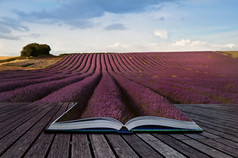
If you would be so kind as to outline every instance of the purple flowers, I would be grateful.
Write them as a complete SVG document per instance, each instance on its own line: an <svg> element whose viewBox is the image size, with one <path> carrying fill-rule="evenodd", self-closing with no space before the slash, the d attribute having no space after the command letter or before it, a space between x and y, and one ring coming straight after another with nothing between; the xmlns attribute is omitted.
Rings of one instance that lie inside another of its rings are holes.
<svg viewBox="0 0 238 158"><path fill-rule="evenodd" d="M238 59L213 52L174 52L172 53L121 53L75 54L66 56L59 62L44 69L39 70L19 71L6 71L0 72L0 101L9 102L43 101L48 102L71 101L80 102L81 101L87 112L85 114L90 115L96 111L100 115L106 115L106 112L101 113L99 109L103 110L105 106L111 107L112 111L111 115L116 115L123 118L123 116L116 113L125 113L126 118L140 114L140 110L157 113L161 112L165 115L173 115L178 112L174 112L170 108L171 103L210 103L238 103L238 72L236 69L238 66Z"/></svg>

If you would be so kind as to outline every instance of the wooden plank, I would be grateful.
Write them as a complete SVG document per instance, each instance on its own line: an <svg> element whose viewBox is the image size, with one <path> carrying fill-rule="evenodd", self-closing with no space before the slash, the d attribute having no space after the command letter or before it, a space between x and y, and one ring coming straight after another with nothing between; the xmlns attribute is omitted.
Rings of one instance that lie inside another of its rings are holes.
<svg viewBox="0 0 238 158"><path fill-rule="evenodd" d="M230 158L232 157L216 149L206 145L197 141L198 140L190 139L182 139L183 140L180 140L188 145L193 147L210 156L218 158Z"/></svg>
<svg viewBox="0 0 238 158"><path fill-rule="evenodd" d="M217 138L219 139L213 139L216 141L231 147L237 149L238 151L238 143L227 139L221 138Z"/></svg>
<svg viewBox="0 0 238 158"><path fill-rule="evenodd" d="M236 118L238 118L238 112L234 112L235 111L233 108L233 112L227 111L226 112L222 111L222 113L220 110L212 109L208 110L210 109L205 107L195 108L191 107L187 107L185 108L181 108L182 110L183 111L195 114L199 114L204 116L207 117L212 117L216 119L227 120L231 122L237 123L237 119L235 119ZM229 118L235 118L233 120L229 120L231 119Z"/></svg>
<svg viewBox="0 0 238 158"><path fill-rule="evenodd" d="M73 134L72 137L72 149L71 151L72 155L71 153L72 158L87 158L92 157L89 145L89 140L88 142L87 134Z"/></svg>
<svg viewBox="0 0 238 158"><path fill-rule="evenodd" d="M208 133L212 133L224 138L228 139L235 142L238 142L238 137L237 137L230 135L229 131L226 133L219 131L215 128L212 128L212 126L208 126L204 125L202 127L204 130L210 132ZM196 122L198 122L197 120Z"/></svg>
<svg viewBox="0 0 238 158"><path fill-rule="evenodd" d="M190 116L190 118L194 119L205 131L200 134L208 138L215 139L220 138L224 141L220 143L222 143L227 145L231 144L235 144L234 145L238 142L238 138L236 136L232 136L230 133L230 131L226 130L219 131L220 129L215 126L211 125L207 125L204 123L199 121L203 118L195 120L196 119L192 118L196 116ZM227 107L223 105L215 105L214 107L220 106L222 108ZM184 113L188 115L192 113L190 112L186 113L186 112ZM190 111L195 111L196 113L196 109L194 109ZM202 106L211 106L209 105L201 105ZM229 116L229 113L225 114L228 116ZM185 108L186 105L185 104L183 108ZM238 106L236 105L235 105L236 109ZM209 132L210 133L206 133L207 130L207 132ZM197 106L201 106L199 105L197 105ZM234 107L235 106L231 107L234 108ZM190 106L189 104L188 106ZM230 106L229 104L228 106ZM178 108L180 108L179 106ZM220 118L219 116L218 118ZM209 111L208 112L209 114ZM218 140L219 142L219 139Z"/></svg>
<svg viewBox="0 0 238 158"><path fill-rule="evenodd" d="M212 111L212 110L217 109L215 110L227 111L231 111L235 112L232 110L238 110L238 107L237 106L238 104L173 104L177 107L177 106L182 108L183 107L194 107L203 108L203 107L207 108Z"/></svg>
<svg viewBox="0 0 238 158"><path fill-rule="evenodd" d="M71 138L71 134L68 133L64 134L57 133L56 132L55 137L52 143L51 148L50 148L48 157L70 157L68 156L72 153L70 153ZM73 103L69 103L69 106L68 104L67 109L73 105Z"/></svg>
<svg viewBox="0 0 238 158"><path fill-rule="evenodd" d="M204 131L201 133L199 134L207 138L215 140L217 142L219 142L228 146L238 149L238 143L228 139L224 138L220 137L222 136L215 135L205 131Z"/></svg>
<svg viewBox="0 0 238 158"><path fill-rule="evenodd" d="M230 147L222 143L216 141L212 139L207 139L206 137L192 134L184 134L187 136L191 138L195 139L200 142L207 145L217 149L224 152L229 155L233 156L237 156L238 154L238 150L231 146Z"/></svg>
<svg viewBox="0 0 238 158"><path fill-rule="evenodd" d="M9 119L9 118L13 117L18 114L19 114L24 111L30 110L32 107L31 105L27 104L24 105L17 103L16 102L17 106L15 108L11 109L7 109L7 111L3 112L5 113L0 114L0 121L4 121Z"/></svg>
<svg viewBox="0 0 238 158"><path fill-rule="evenodd" d="M183 134L175 133L177 134L168 134L174 138L181 140L186 140L191 138L187 137Z"/></svg>
<svg viewBox="0 0 238 158"><path fill-rule="evenodd" d="M195 109L191 107L187 107L189 108L183 108L182 111L187 112L193 114L199 114L205 117L209 117L220 120L227 121L227 120L231 122L236 123L237 121L238 115L237 117L238 113L233 114L230 112L220 112L216 110L211 111L205 108L201 109ZM233 120L230 120L230 118L233 118Z"/></svg>
<svg viewBox="0 0 238 158"><path fill-rule="evenodd" d="M69 153L70 139L70 134L57 134L55 137L54 141L51 147L48 157L51 158L63 157L64 158L69 157Z"/></svg>
<svg viewBox="0 0 238 158"><path fill-rule="evenodd" d="M191 118L196 122L202 124L204 126L212 127L212 129L220 131L226 133L229 131L228 135L229 134L230 135L234 135L236 137L238 136L237 131L238 130L234 129L236 127L227 127L223 125L226 124L224 125L229 124L229 122L227 122L223 124L220 125L216 124L220 121L214 122L213 121L212 119L208 119L204 120L204 118L203 120L204 116L200 116L195 114L191 114L191 112L185 112L185 114ZM220 117L218 116L217 116L218 118ZM182 111L184 112L183 109ZM232 117L231 120L233 119ZM228 113L227 115L229 115ZM211 123L212 121L213 123ZM209 116L209 113L208 114Z"/></svg>
<svg viewBox="0 0 238 158"><path fill-rule="evenodd" d="M213 139L222 138L220 136L216 135L213 134L206 131L201 132L203 133L198 133L201 135L208 138Z"/></svg>
<svg viewBox="0 0 238 158"><path fill-rule="evenodd" d="M35 116L35 115L46 108L46 104L42 104L41 106L37 107L33 107L31 110L22 112L18 115L14 116L16 117L11 118L8 120L0 123L0 130L1 128L0 138L4 137L6 135L18 127L23 123Z"/></svg>
<svg viewBox="0 0 238 158"><path fill-rule="evenodd" d="M210 117L221 120L226 121L226 120L236 123L237 121L236 119L238 118L238 113L233 114L230 112L220 112L216 110L210 111L207 109L206 108L202 109L194 109L190 107L191 108L182 109L182 111L189 112L191 112L193 114L198 114L202 115L206 117ZM234 118L235 120L230 120L230 118Z"/></svg>
<svg viewBox="0 0 238 158"><path fill-rule="evenodd" d="M56 113L59 108L58 106L52 106L56 104L49 104L48 108L44 110L39 113L34 117L23 124L6 136L0 140L0 146L1 144L0 152L2 155L4 151L4 153L3 157L20 157L20 155L24 154L25 150L28 148L31 143L35 138L39 132L41 132L44 127L48 122L49 118L51 118L54 113Z"/></svg>
<svg viewBox="0 0 238 158"><path fill-rule="evenodd" d="M5 122L3 123L7 124L6 123L12 124L10 123L14 122L14 119L16 120L18 119L15 119L16 117L19 118L20 118L21 115L22 117L22 114L27 114L29 110L30 111L33 111L38 109L44 107L46 103L44 105L43 103L37 106L34 106L37 104L31 103L33 104L28 103L30 104L21 105L21 107L17 106L19 107L14 107L14 110L17 110L13 112L13 110L9 110L9 112L12 112L12 116L8 117L8 115L7 115L3 118L1 119L1 123ZM23 107L25 107L25 110L21 110L21 112L17 111L20 107L20 109ZM1 107L0 110L2 110ZM15 104L14 102L13 104ZM20 116L18 116L19 114Z"/></svg>
<svg viewBox="0 0 238 158"><path fill-rule="evenodd" d="M0 110L0 115L13 110L20 107L22 105L24 105L31 104L26 102L27 103L9 103L11 102L4 103L0 102L0 106L1 112Z"/></svg>
<svg viewBox="0 0 238 158"><path fill-rule="evenodd" d="M45 157L53 139L55 135L56 134L51 133L47 133L43 131L34 143L30 148L24 157L27 158L41 158ZM62 105L62 106L55 116L51 119L49 124L47 126L53 121L57 118L64 112L66 111L68 105L67 103L61 104L60 103L56 106L58 106Z"/></svg>
<svg viewBox="0 0 238 158"><path fill-rule="evenodd" d="M232 156L236 157L238 146L238 137L237 137L229 131L224 129L225 128L230 128L236 121L235 119L230 123L226 121L236 113L234 111L232 115L229 114L233 107L226 107L224 111L221 106L217 109L218 114L215 114L215 110L209 115L211 110L216 109L216 106L208 109L207 112L203 112L205 105L200 108L198 104L194 109L190 107L188 109L184 106L184 113L197 122L206 132L198 134L160 134L156 133L152 135L148 134L127 135L107 134L105 136L101 134L93 137L91 133L88 140L87 134L72 134L72 148L71 145L71 139L70 134L50 134L48 138L46 133L42 132L47 123L48 125L50 118L53 122L53 112L49 117L49 113L54 109L52 104L48 104L42 112L42 111L29 120L22 121L22 124L13 131L1 139L0 140L0 149L2 152L0 156L7 157L12 156L17 157L21 156L28 157L56 157L61 154L67 157L104 157L108 152L110 156L119 157L139 157L164 157L171 156L170 154L174 152L180 153L178 155L173 154L178 157L180 155L188 157L206 157L210 156L215 157L227 157ZM222 124L214 126L214 119L223 123L228 123L223 128ZM26 111L17 116L19 119L28 116ZM92 151L90 151L90 146L88 141L91 141ZM223 114L227 116L223 116L219 117L219 114ZM12 116L11 120L7 120L14 123ZM42 122L46 116L49 118ZM20 105L15 104L16 109ZM12 107L16 114L17 110ZM36 129L37 124L41 125ZM42 108L42 104L38 111ZM62 113L58 112L57 115ZM58 144L64 144L61 146ZM170 150L167 153L166 150ZM8 105L11 106L12 103Z"/></svg>
<svg viewBox="0 0 238 158"><path fill-rule="evenodd" d="M179 104L175 104L175 106L179 106L188 107L186 106L192 107L205 108L209 110L209 111L218 110L228 112L237 112L238 108L238 106L237 106L238 104Z"/></svg>
<svg viewBox="0 0 238 158"><path fill-rule="evenodd" d="M192 106L190 105L183 105L183 106L176 104L176 107L182 110L187 110L195 112L203 112L205 113L210 112L212 114L219 114L221 118L223 116L228 116L237 117L238 111L237 113L238 108L231 108L230 106L229 111L227 108L225 111L225 109L227 105L222 105L225 106L221 109L215 108L216 107L212 108L208 107L211 105L205 105L207 104L201 105ZM225 115L228 114L230 115Z"/></svg>
<svg viewBox="0 0 238 158"><path fill-rule="evenodd" d="M185 158L185 156L180 153L169 146L158 139L150 134L137 134L137 135L151 146L161 154L166 157L181 158Z"/></svg>
<svg viewBox="0 0 238 158"><path fill-rule="evenodd" d="M0 102L0 108L9 107L9 105L13 104L9 102Z"/></svg>
<svg viewBox="0 0 238 158"><path fill-rule="evenodd" d="M188 156L186 157L197 158L208 158L209 156L204 154L204 153L201 152L197 149L193 148L186 144L166 134L160 134L157 133L153 134L153 135L158 138L165 143L169 145L184 155Z"/></svg>
<svg viewBox="0 0 238 158"><path fill-rule="evenodd" d="M237 129L234 128L230 126L225 125L227 124L221 125L223 124L218 124L210 119L211 120L205 120L201 119L194 115L189 114L187 115L195 121L195 122L199 122L200 124L215 128L216 130L221 131L226 133L229 132L229 134L234 136L237 137L238 137L238 134Z"/></svg>
<svg viewBox="0 0 238 158"><path fill-rule="evenodd" d="M113 148L117 154L119 158L138 158L137 154L133 151L129 145L124 141L120 135L116 134L106 134L106 137Z"/></svg>
<svg viewBox="0 0 238 158"><path fill-rule="evenodd" d="M94 155L97 158L114 158L116 157L110 147L105 138L102 134L89 134L90 140L91 142Z"/></svg>
<svg viewBox="0 0 238 158"><path fill-rule="evenodd" d="M184 134L184 135L194 139L204 139L207 138L203 136L198 134L192 133L190 134Z"/></svg>
<svg viewBox="0 0 238 158"><path fill-rule="evenodd" d="M122 135L122 136L127 142L134 150L134 151L142 157L152 158L156 157L157 158L163 157L162 155L158 153L151 147L147 144L141 139L137 136L133 134L131 135Z"/></svg>
<svg viewBox="0 0 238 158"><path fill-rule="evenodd" d="M233 120L237 119L232 117L226 119L220 118L222 119L218 119L219 117L220 116L213 117L207 116L203 114L195 113L191 113L191 111L189 115L193 117L195 119L200 119L200 121L207 121L214 124L221 126L230 127L233 129L234 128L236 130L238 130L238 127L235 126L238 124L238 122L232 121ZM227 115L229 115L228 113Z"/></svg>
<svg viewBox="0 0 238 158"><path fill-rule="evenodd" d="M222 143L220 143L214 140L210 139L198 139L198 141L209 146L211 146L211 147L221 151L227 154L228 155L234 156L234 157L238 156L238 150L233 147L228 146Z"/></svg>

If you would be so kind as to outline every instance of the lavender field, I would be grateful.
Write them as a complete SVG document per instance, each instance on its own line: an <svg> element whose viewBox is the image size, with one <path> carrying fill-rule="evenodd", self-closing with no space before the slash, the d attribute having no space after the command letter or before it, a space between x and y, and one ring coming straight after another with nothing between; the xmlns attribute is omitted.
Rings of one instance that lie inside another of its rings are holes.
<svg viewBox="0 0 238 158"><path fill-rule="evenodd" d="M160 113L166 117L172 115L178 119L186 120L186 118L182 118L178 111L171 108L172 103L187 104L217 104L221 103L230 104L238 104L238 59L218 52L173 52L169 53L104 53L78 54L68 55L55 64L43 69L19 71L4 71L0 72L0 102L78 102L81 106L80 110L84 112L83 117L89 117L94 115L94 113L102 113L99 115L112 115L112 117L121 117L121 119L129 119L122 117L127 117L131 118L139 114L144 115L155 113ZM110 114L106 114L109 106L111 110Z"/></svg>

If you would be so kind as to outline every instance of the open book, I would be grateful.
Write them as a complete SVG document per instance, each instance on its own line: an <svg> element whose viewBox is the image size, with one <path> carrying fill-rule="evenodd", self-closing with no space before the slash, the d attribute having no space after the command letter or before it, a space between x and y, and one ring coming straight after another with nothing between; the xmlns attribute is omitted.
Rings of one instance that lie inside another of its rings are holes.
<svg viewBox="0 0 238 158"><path fill-rule="evenodd" d="M184 115L185 120L180 120L169 118L162 117L158 116L138 116L126 121L124 124L120 121L116 119L109 117L98 117L82 118L81 119L79 115L77 120L78 107L77 103L55 120L46 130L49 131L66 131L89 132L107 132L130 133L134 132L157 131L192 131L201 132L202 130L196 123L189 119L175 107L174 108Z"/></svg>

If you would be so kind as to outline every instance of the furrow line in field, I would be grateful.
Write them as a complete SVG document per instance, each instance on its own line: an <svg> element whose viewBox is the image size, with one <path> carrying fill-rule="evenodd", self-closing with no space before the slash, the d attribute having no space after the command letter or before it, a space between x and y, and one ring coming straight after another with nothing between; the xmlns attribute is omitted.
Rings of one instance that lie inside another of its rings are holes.
<svg viewBox="0 0 238 158"><path fill-rule="evenodd" d="M147 67L141 66L141 63L136 59L138 58L136 58L134 53L129 53L131 54L125 54L125 56L129 61L133 66L134 64L134 69L135 67L138 72L143 72L149 69L145 68Z"/></svg>
<svg viewBox="0 0 238 158"><path fill-rule="evenodd" d="M25 78L27 77L32 78L33 75L39 75L40 78L41 76L39 74L43 73L43 77L45 73L51 74L51 73L53 74L58 73L58 72L52 69L42 69L38 70L34 70L20 71L7 71L12 73L8 73L4 75L1 75L0 81L1 81L3 80L1 79L6 80L6 78L11 79L15 79L17 80L21 78ZM64 60L63 58L62 60ZM17 73L14 73L15 72Z"/></svg>
<svg viewBox="0 0 238 158"><path fill-rule="evenodd" d="M77 54L78 55L75 54L73 55L72 56L73 60L71 60L71 61L64 70L65 72L65 70L70 71L71 71L72 67L73 67L77 64L79 60L82 56L83 55Z"/></svg>
<svg viewBox="0 0 238 158"><path fill-rule="evenodd" d="M136 66L129 64L128 63L132 62L128 60L130 59L129 58L125 56L127 55L123 54L122 57L123 59L125 64L130 66L132 71L135 72L139 72L140 70L134 67Z"/></svg>
<svg viewBox="0 0 238 158"><path fill-rule="evenodd" d="M143 115L145 116L149 114L156 116L159 114L164 117L179 119L184 120L190 120L187 118L185 118L183 114L178 110L167 100L161 96L147 88L133 81L127 79L119 74L116 74L116 72L109 72L117 82L125 95L126 95L129 100L130 104L130 105L135 106L131 108L135 110L133 111L139 116ZM112 66L110 63L108 66L113 67L115 67L114 62L112 62Z"/></svg>
<svg viewBox="0 0 238 158"><path fill-rule="evenodd" d="M95 64L92 64L91 66L91 61L85 68L87 72L84 73L84 74L72 76L73 77L66 78L59 80L55 81L51 81L43 83L35 84L31 85L21 88L16 89L11 91L5 92L0 93L0 101L18 102L29 101L36 101L53 92L68 85L81 80L90 75L95 71ZM93 60L95 63L95 58Z"/></svg>
<svg viewBox="0 0 238 158"><path fill-rule="evenodd" d="M54 67L52 68L56 71L61 71L67 69L68 65L69 67L70 65L76 56L72 55L67 55L69 56L65 62L56 67Z"/></svg>
<svg viewBox="0 0 238 158"><path fill-rule="evenodd" d="M95 89L92 96L89 101L87 106L84 111L84 112L81 117L83 118L94 117L111 117L121 121L125 123L126 121L127 120L133 117L133 115L127 107L123 100L120 90L114 82L112 78L106 71L106 64L104 60L104 58L103 57L101 61L102 63L102 68L103 72L102 77L98 85ZM111 110L109 112L108 108L109 109Z"/></svg>
<svg viewBox="0 0 238 158"><path fill-rule="evenodd" d="M118 61L117 54L115 55L116 54L111 54L114 62L115 62L120 72L122 73L126 71L123 64L122 66L121 63Z"/></svg>
<svg viewBox="0 0 238 158"><path fill-rule="evenodd" d="M88 98L89 100L88 96L91 96L91 91L92 93L94 89L96 85L97 85L101 78L100 65L100 55L95 54L93 55L92 56L92 63L87 65L90 66L90 73L83 79L79 81L68 85L62 88L55 91L41 99L40 102L61 102L59 101L66 102L72 101L75 102L80 102L81 99L85 101L82 97L84 97L84 92L87 99ZM86 89L89 88L89 90Z"/></svg>
<svg viewBox="0 0 238 158"><path fill-rule="evenodd" d="M114 61L117 61L119 65L118 67L121 67L121 72L125 72L130 73L131 71L122 61L119 55L117 54L114 55L114 56L116 60Z"/></svg>
<svg viewBox="0 0 238 158"><path fill-rule="evenodd" d="M124 60L123 55L124 54L118 54L119 63L120 61L123 66L124 64L124 67L128 68L126 69L128 73L131 73L132 71L131 67L129 66L131 65L127 65L124 61L123 58Z"/></svg>
<svg viewBox="0 0 238 158"><path fill-rule="evenodd" d="M23 87L33 84L41 83L50 81L64 79L69 77L73 77L74 76L79 75L79 73L75 74L68 74L63 73L59 74L56 75L50 76L52 74L47 74L47 76L43 77L42 76L40 77L35 76L36 79L32 79L32 78L27 80L26 78L23 80L18 80L6 82L1 82L0 85L0 92L14 90L14 89ZM88 70L84 71L87 72L87 71ZM85 61L84 64L85 66ZM38 75L40 75L39 73Z"/></svg>

